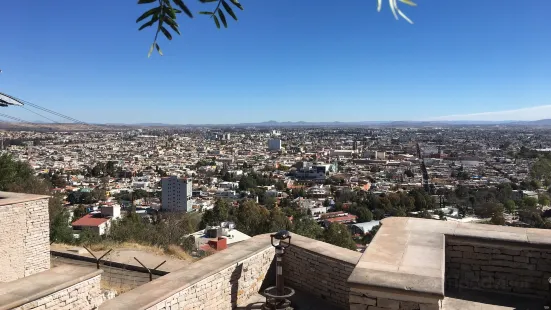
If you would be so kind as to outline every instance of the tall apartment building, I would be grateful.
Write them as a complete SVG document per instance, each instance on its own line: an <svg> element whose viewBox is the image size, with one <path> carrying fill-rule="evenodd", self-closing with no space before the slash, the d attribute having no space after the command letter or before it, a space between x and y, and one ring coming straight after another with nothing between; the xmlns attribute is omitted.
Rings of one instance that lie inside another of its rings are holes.
<svg viewBox="0 0 551 310"><path fill-rule="evenodd" d="M277 151L281 150L281 140L279 139L271 139L269 140L268 141L268 146L269 150L273 151Z"/></svg>
<svg viewBox="0 0 551 310"><path fill-rule="evenodd" d="M162 210L166 211L177 212L188 212L192 211L192 182L191 178L182 179L175 176L171 176L162 178Z"/></svg>

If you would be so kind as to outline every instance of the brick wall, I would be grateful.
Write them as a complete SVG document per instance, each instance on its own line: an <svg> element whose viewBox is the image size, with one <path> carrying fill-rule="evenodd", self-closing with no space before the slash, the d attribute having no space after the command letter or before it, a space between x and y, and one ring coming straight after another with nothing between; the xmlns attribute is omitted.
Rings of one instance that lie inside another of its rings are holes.
<svg viewBox="0 0 551 310"><path fill-rule="evenodd" d="M320 253L313 250L308 250L293 244L287 249L283 258L284 264L284 269L285 285L297 289L302 290L331 303L343 309L349 309L349 289L347 281L355 266L355 264L334 258L329 255ZM336 247L329 244L322 244L326 247L336 248L333 250L350 252L353 257L361 255L356 252ZM295 239L301 238L295 235Z"/></svg>
<svg viewBox="0 0 551 310"><path fill-rule="evenodd" d="M549 291L549 284L547 279L551 276L551 249L532 247L526 245L509 243L505 244L483 242L462 238L446 238L446 266L445 279L447 288L464 288L531 295L547 296Z"/></svg>
<svg viewBox="0 0 551 310"><path fill-rule="evenodd" d="M10 204L0 205L0 282L6 282L11 281L43 271L48 270L50 266L49 239L48 197L29 200Z"/></svg>
<svg viewBox="0 0 551 310"><path fill-rule="evenodd" d="M263 282L274 256L274 248L271 247L250 257L232 266L205 278L162 301L149 308L158 310L163 309L184 309L188 310L205 309L213 310L224 309L231 309L237 305L245 302L253 295L258 292Z"/></svg>
<svg viewBox="0 0 551 310"><path fill-rule="evenodd" d="M91 309L96 309L103 301L100 288L100 275L94 277L38 299L24 304L12 309L16 310L49 309L69 310L76 309L84 310Z"/></svg>

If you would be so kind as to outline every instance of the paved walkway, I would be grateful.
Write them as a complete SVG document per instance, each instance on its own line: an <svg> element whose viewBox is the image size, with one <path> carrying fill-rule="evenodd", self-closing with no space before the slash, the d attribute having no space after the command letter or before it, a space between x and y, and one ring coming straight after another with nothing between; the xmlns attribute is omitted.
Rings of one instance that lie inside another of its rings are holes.
<svg viewBox="0 0 551 310"><path fill-rule="evenodd" d="M296 294L290 299L293 310L339 310L339 308L330 304L323 300L301 291L296 291ZM238 305L237 310L260 310L262 305L267 299L259 293L257 293L250 298L247 302L242 305Z"/></svg>
<svg viewBox="0 0 551 310"><path fill-rule="evenodd" d="M446 296L443 302L442 310L544 310L544 300L532 299L509 295L494 293L483 292L468 290L459 291L451 292L446 291Z"/></svg>

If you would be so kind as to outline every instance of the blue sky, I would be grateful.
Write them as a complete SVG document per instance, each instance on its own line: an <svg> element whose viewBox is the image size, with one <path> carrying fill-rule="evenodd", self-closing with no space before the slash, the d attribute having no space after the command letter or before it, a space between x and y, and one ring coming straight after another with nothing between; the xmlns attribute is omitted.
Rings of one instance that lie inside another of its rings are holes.
<svg viewBox="0 0 551 310"><path fill-rule="evenodd" d="M399 6L416 24L395 20L385 0L381 12L377 13L375 0L335 1L260 1L242 0L245 11L236 11L239 22L229 21L228 29L217 29L208 17L196 14L195 18L179 17L182 34L169 43L164 38L159 42L165 56L147 54L153 35L153 28L139 32L134 20L149 7L130 1L98 0L94 1L4 1L0 6L2 14L0 33L3 42L0 51L0 90L83 121L107 123L159 122L188 124L253 122L270 120L287 121L338 121L456 119L530 119L551 118L551 17L551 1L479 0L446 1L418 0L418 7ZM34 121L40 118L21 109L9 108L0 112ZM208 10L212 5L186 0L192 11Z"/></svg>

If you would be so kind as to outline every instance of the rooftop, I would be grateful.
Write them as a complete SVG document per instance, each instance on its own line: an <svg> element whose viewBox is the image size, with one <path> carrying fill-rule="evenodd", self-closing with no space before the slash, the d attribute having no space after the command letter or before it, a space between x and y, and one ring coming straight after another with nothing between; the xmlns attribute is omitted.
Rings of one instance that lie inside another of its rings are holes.
<svg viewBox="0 0 551 310"><path fill-rule="evenodd" d="M99 213L90 213L77 220L72 223L72 226L78 226L95 227L99 226L104 223L110 220L109 219L109 218L98 216Z"/></svg>

